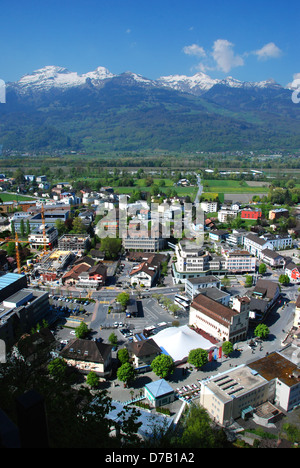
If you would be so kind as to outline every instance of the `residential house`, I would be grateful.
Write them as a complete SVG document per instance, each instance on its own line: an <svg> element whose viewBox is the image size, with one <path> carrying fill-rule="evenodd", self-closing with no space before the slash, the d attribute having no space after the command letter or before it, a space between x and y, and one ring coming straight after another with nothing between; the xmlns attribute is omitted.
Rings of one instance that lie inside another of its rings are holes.
<svg viewBox="0 0 300 468"><path fill-rule="evenodd" d="M220 289L221 287L221 280L215 276L213 275L208 275L206 276L199 277L193 278L188 278L185 283L185 292L189 298L193 299L193 298L203 290L208 288L213 287Z"/></svg>
<svg viewBox="0 0 300 468"><path fill-rule="evenodd" d="M83 374L88 374L92 371L96 373L99 378L104 381L110 377L112 370L112 355L111 357L112 346L107 344L95 341L75 338L66 345L60 353L60 356L66 361L68 365L73 367Z"/></svg>
<svg viewBox="0 0 300 468"><path fill-rule="evenodd" d="M236 250L232 251L224 252L225 262L225 268L228 272L233 273L252 273L256 271L256 258L251 255L247 250Z"/></svg>
<svg viewBox="0 0 300 468"><path fill-rule="evenodd" d="M167 256L156 254L158 255L153 255L146 258L139 264L134 266L130 272L131 284L132 285L136 284L145 286L146 287L152 287L158 279L160 275L162 261L167 261Z"/></svg>
<svg viewBox="0 0 300 468"><path fill-rule="evenodd" d="M130 360L137 371L143 371L150 370L150 366L153 360L156 357L162 353L161 349L155 342L152 338L139 341L133 341L128 343L127 346L128 351Z"/></svg>
<svg viewBox="0 0 300 468"><path fill-rule="evenodd" d="M296 329L300 329L300 294L297 298L295 306L294 322L293 325Z"/></svg>
<svg viewBox="0 0 300 468"><path fill-rule="evenodd" d="M285 267L285 274L288 275L289 278L291 283L297 284L300 283L300 266L295 264L295 263L291 261L287 263Z"/></svg>
<svg viewBox="0 0 300 468"><path fill-rule="evenodd" d="M241 210L241 219L250 220L257 220L261 218L262 216L262 211L258 209L257 209L246 208Z"/></svg>
<svg viewBox="0 0 300 468"><path fill-rule="evenodd" d="M262 321L266 314L273 306L276 302L280 295L280 289L278 283L268 280L262 279L258 279L258 280L252 292L252 295L250 299L250 310L249 319L256 321Z"/></svg>
<svg viewBox="0 0 300 468"><path fill-rule="evenodd" d="M277 252L273 250L269 249L263 249L261 253L261 261L274 268L280 268L284 266L285 265L285 261L284 257Z"/></svg>
<svg viewBox="0 0 300 468"><path fill-rule="evenodd" d="M78 281L77 286L87 288L93 288L97 289L105 285L106 280L107 276L107 266L100 262L90 268L86 271L82 271L78 276Z"/></svg>
<svg viewBox="0 0 300 468"><path fill-rule="evenodd" d="M281 208L277 209L274 209L269 211L269 220L276 220L281 218L282 217L288 217L289 215L289 210Z"/></svg>

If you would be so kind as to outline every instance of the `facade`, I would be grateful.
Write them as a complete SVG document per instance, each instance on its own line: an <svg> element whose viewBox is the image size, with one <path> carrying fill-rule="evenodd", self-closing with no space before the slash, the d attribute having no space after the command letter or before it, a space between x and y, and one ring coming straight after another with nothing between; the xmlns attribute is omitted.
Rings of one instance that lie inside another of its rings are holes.
<svg viewBox="0 0 300 468"><path fill-rule="evenodd" d="M140 235L129 237L124 237L122 241L124 249L127 251L135 251L152 252L156 252L164 248L166 244L166 239L158 237L147 236L147 232L144 232Z"/></svg>
<svg viewBox="0 0 300 468"><path fill-rule="evenodd" d="M286 209L281 208L279 209L274 209L269 211L269 220L276 220L281 218L282 217L288 217L289 215L289 211Z"/></svg>
<svg viewBox="0 0 300 468"><path fill-rule="evenodd" d="M290 262L286 265L285 270L285 274L287 274L289 278L291 283L297 284L300 283L300 267L292 262Z"/></svg>
<svg viewBox="0 0 300 468"><path fill-rule="evenodd" d="M208 276L204 276L197 278L190 278L186 280L185 285L185 292L190 299L192 299L203 290L208 288L213 287L220 289L221 287L221 280L215 276L213 275L206 275Z"/></svg>
<svg viewBox="0 0 300 468"><path fill-rule="evenodd" d="M148 370L154 358L161 354L161 348L157 345L153 339L149 338L149 339L128 343L127 347L131 361L136 370L141 370L145 368Z"/></svg>
<svg viewBox="0 0 300 468"><path fill-rule="evenodd" d="M225 267L225 259L220 256L213 257L200 246L199 246L194 242L189 242L181 241L175 246L176 262L172 264L174 280L177 283L181 282L185 283L187 279L199 277L203 276L209 273L216 273L223 272Z"/></svg>
<svg viewBox="0 0 300 468"><path fill-rule="evenodd" d="M285 265L285 261L284 257L279 254L275 251L270 249L263 249L261 253L261 261L265 263L274 268L282 267Z"/></svg>
<svg viewBox="0 0 300 468"><path fill-rule="evenodd" d="M250 309L249 318L256 321L260 321L264 318L266 313L271 309L276 302L280 295L280 289L278 283L268 280L258 279L251 296L250 301Z"/></svg>
<svg viewBox="0 0 300 468"><path fill-rule="evenodd" d="M234 250L236 251L231 251L224 254L225 260L225 269L232 273L254 273L256 270L256 258L251 255L248 251L244 250Z"/></svg>
<svg viewBox="0 0 300 468"><path fill-rule="evenodd" d="M102 380L106 380L111 374L112 369L111 365L112 359L111 354L112 346L104 343L100 343L96 341L87 340L75 338L66 345L60 353L60 355L67 363L70 366L76 367L78 371L84 374L87 374L92 371L96 373Z"/></svg>
<svg viewBox="0 0 300 468"><path fill-rule="evenodd" d="M161 267L161 262L167 260L166 256L160 254L148 256L146 254L146 258L139 264L133 267L130 273L130 277L131 285L137 284L149 287L153 286L155 282L156 282L160 275Z"/></svg>
<svg viewBox="0 0 300 468"><path fill-rule="evenodd" d="M144 390L145 388L145 397L149 402L152 407L159 407L173 402L175 398L175 393L173 389L164 379L159 379L161 380L151 382L145 385Z"/></svg>
<svg viewBox="0 0 300 468"><path fill-rule="evenodd" d="M39 228L37 229L28 236L28 241L30 244L32 248L39 248L40 246L44 246L44 243L45 244L51 248L57 244L58 236L58 232L55 227L51 227L49 228L45 228L45 238L44 240L44 235L42 230Z"/></svg>
<svg viewBox="0 0 300 468"><path fill-rule="evenodd" d="M203 211L206 212L210 213L213 212L217 212L218 207L218 203L215 201L204 201L200 203L200 205Z"/></svg>
<svg viewBox="0 0 300 468"><path fill-rule="evenodd" d="M86 271L82 271L78 276L78 282L76 286L86 288L92 288L96 289L100 287L105 285L106 280L107 276L107 267L102 263L98 263L90 268Z"/></svg>
<svg viewBox="0 0 300 468"><path fill-rule="evenodd" d="M5 342L7 347L12 346L16 341L20 333L28 333L34 327L44 319L49 319L51 320L49 308L49 296L47 292L39 291L27 288L24 288L19 290L1 302L0 307L0 338Z"/></svg>
<svg viewBox="0 0 300 468"><path fill-rule="evenodd" d="M27 286L27 279L25 275L12 273L7 273L1 276L0 277L0 302L4 301L5 299L19 291L20 289L28 287Z"/></svg>
<svg viewBox="0 0 300 468"><path fill-rule="evenodd" d="M251 254L260 259L262 255L262 251L266 249L274 250L272 243L265 239L255 234L250 233L244 237L244 248Z"/></svg>
<svg viewBox="0 0 300 468"><path fill-rule="evenodd" d="M244 311L240 313L213 300L200 293L199 295L195 297L190 307L189 318L189 325L202 330L212 336L219 341L230 341L233 343L241 340L246 339L249 321L248 313Z"/></svg>
<svg viewBox="0 0 300 468"><path fill-rule="evenodd" d="M242 417L245 418L249 412L252 413L254 408L269 400L270 394L270 388L267 380L247 366L243 364L234 368L201 381L200 403L207 411L213 420L214 420L220 425L224 427L231 425L235 420Z"/></svg>
<svg viewBox="0 0 300 468"><path fill-rule="evenodd" d="M90 236L86 235L74 234L65 234L60 237L58 241L58 247L60 250L79 251L79 250L83 251L89 247L90 241Z"/></svg>
<svg viewBox="0 0 300 468"><path fill-rule="evenodd" d="M250 209L245 209L241 210L241 219L245 219L256 220L261 218L262 214L261 210L255 210L248 208Z"/></svg>
<svg viewBox="0 0 300 468"><path fill-rule="evenodd" d="M299 329L300 327L300 294L297 298L295 306L295 310L293 326L297 329Z"/></svg>
<svg viewBox="0 0 300 468"><path fill-rule="evenodd" d="M238 211L227 209L222 209L218 211L218 221L222 223L225 223L231 220L236 218L238 214Z"/></svg>
<svg viewBox="0 0 300 468"><path fill-rule="evenodd" d="M294 363L285 357L282 353L274 352L265 357L251 363L247 365L252 371L257 373L268 382L269 388L269 396L268 398L285 411L290 411L300 405L300 376L299 363Z"/></svg>

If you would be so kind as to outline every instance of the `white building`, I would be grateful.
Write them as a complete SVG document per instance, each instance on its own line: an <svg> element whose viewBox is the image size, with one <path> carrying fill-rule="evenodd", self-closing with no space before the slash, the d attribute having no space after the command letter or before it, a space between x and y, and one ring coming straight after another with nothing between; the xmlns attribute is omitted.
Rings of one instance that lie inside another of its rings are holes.
<svg viewBox="0 0 300 468"><path fill-rule="evenodd" d="M219 341L230 341L233 343L241 340L246 339L249 321L249 316L247 311L238 312L227 307L202 294L198 294L194 299L190 306L189 319L189 325L204 331L215 338Z"/></svg>
<svg viewBox="0 0 300 468"><path fill-rule="evenodd" d="M237 250L224 253L225 260L225 269L232 273L254 273L256 270L256 258L251 255L247 250Z"/></svg>
<svg viewBox="0 0 300 468"><path fill-rule="evenodd" d="M215 201L204 201L200 203L200 205L203 211L206 212L210 213L213 212L217 212L218 207L218 203Z"/></svg>

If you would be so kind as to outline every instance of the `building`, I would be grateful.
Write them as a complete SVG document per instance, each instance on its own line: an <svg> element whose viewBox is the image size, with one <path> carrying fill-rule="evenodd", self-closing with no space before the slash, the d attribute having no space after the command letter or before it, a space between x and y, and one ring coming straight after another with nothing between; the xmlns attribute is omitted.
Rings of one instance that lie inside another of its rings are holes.
<svg viewBox="0 0 300 468"><path fill-rule="evenodd" d="M41 258L38 268L43 281L54 281L61 277L67 270L68 267L73 260L74 256L73 252L69 251L63 251L59 249L55 249Z"/></svg>
<svg viewBox="0 0 300 468"><path fill-rule="evenodd" d="M112 358L111 354L112 346L107 344L94 341L75 338L66 345L60 353L60 355L67 363L70 366L76 367L77 370L83 374L87 374L92 371L98 375L100 379L105 381L111 375L112 367Z"/></svg>
<svg viewBox="0 0 300 468"><path fill-rule="evenodd" d="M218 203L215 201L204 201L200 203L200 205L203 211L209 213L213 212L213 213L217 212L218 207Z"/></svg>
<svg viewBox="0 0 300 468"><path fill-rule="evenodd" d="M244 238L247 233L249 232L243 229L233 229L231 234L230 232L226 240L227 244L228 244L233 247L243 246L244 242Z"/></svg>
<svg viewBox="0 0 300 468"><path fill-rule="evenodd" d="M225 265L225 258L217 255L213 257L200 246L196 242L180 241L175 248L176 262L172 264L174 280L177 283L181 282L185 283L187 279L199 277L209 274L213 274L224 273Z"/></svg>
<svg viewBox="0 0 300 468"><path fill-rule="evenodd" d="M141 231L135 231L134 236L132 232L130 236L123 237L122 242L123 246L126 251L134 251L153 252L157 252L165 247L166 243L166 239L159 236L154 236L146 230Z"/></svg>
<svg viewBox="0 0 300 468"><path fill-rule="evenodd" d="M90 236L85 234L64 234L59 238L58 243L58 247L60 250L79 251L84 251L89 248L90 242Z"/></svg>
<svg viewBox="0 0 300 468"><path fill-rule="evenodd" d="M300 376L299 361L295 363L285 357L282 352L274 352L247 365L256 375L260 375L268 383L269 393L268 399L274 402L275 405L281 408L285 411L290 411L300 405Z"/></svg>
<svg viewBox="0 0 300 468"><path fill-rule="evenodd" d="M289 217L289 211L286 209L281 208L277 209L274 209L269 211L269 220L276 220L281 218L282 217Z"/></svg>
<svg viewBox="0 0 300 468"><path fill-rule="evenodd" d="M103 263L99 263L89 268L87 271L82 271L78 276L78 280L77 285L78 287L89 288L97 289L105 285L106 280L107 276L107 267Z"/></svg>
<svg viewBox="0 0 300 468"><path fill-rule="evenodd" d="M250 233L244 237L244 248L252 255L253 255L259 259L260 259L262 255L262 251L266 250L267 249L274 250L273 244L269 241L262 237L260 237L256 234L252 233Z"/></svg>
<svg viewBox="0 0 300 468"><path fill-rule="evenodd" d="M214 287L209 287L205 288L202 288L200 293L215 301L225 306L229 306L231 295L228 293L218 288Z"/></svg>
<svg viewBox="0 0 300 468"><path fill-rule="evenodd" d="M300 283L300 267L293 262L288 262L285 267L285 274L287 274L289 278L291 283L297 284Z"/></svg>
<svg viewBox="0 0 300 468"><path fill-rule="evenodd" d="M295 310L293 326L297 329L299 329L300 327L300 294L297 298L295 306Z"/></svg>
<svg viewBox="0 0 300 468"><path fill-rule="evenodd" d="M238 213L238 211L226 209L222 209L218 211L218 221L222 223L226 223L237 217Z"/></svg>
<svg viewBox="0 0 300 468"><path fill-rule="evenodd" d="M209 233L209 238L214 241L225 241L227 238L229 234L229 232L225 230L211 230Z"/></svg>
<svg viewBox="0 0 300 468"><path fill-rule="evenodd" d="M262 216L262 211L258 209L254 209L246 208L241 210L241 219L250 220L257 220L261 218Z"/></svg>
<svg viewBox="0 0 300 468"><path fill-rule="evenodd" d="M13 345L21 334L30 332L33 327L34 327L44 319L51 321L52 318L50 314L49 303L49 296L47 292L26 288L22 288L13 293L12 295L5 298L0 305L0 339L4 340L8 348Z"/></svg>
<svg viewBox="0 0 300 468"><path fill-rule="evenodd" d="M241 418L245 419L248 415L252 415L255 408L267 401L270 396L270 390L268 381L258 373L254 371L246 365L243 364L234 368L201 381L200 404L208 413L214 421L221 426L225 427L231 425L236 419Z"/></svg>
<svg viewBox="0 0 300 468"><path fill-rule="evenodd" d="M151 407L160 407L164 405L172 403L175 399L175 393L173 389L164 379L159 379L161 380L151 382L145 385L144 389L145 391L145 397L149 402Z"/></svg>
<svg viewBox="0 0 300 468"><path fill-rule="evenodd" d="M229 251L224 254L225 260L225 270L232 273L254 273L256 270L256 258L251 255L247 250L235 250L233 251Z"/></svg>
<svg viewBox="0 0 300 468"><path fill-rule="evenodd" d="M274 250L281 250L289 248L291 248L293 244L293 240L291 235L289 234L285 234L281 235L277 234L276 235L268 234L264 234L261 238L267 241L272 245Z"/></svg>
<svg viewBox="0 0 300 468"><path fill-rule="evenodd" d="M128 343L127 347L130 359L134 367L137 371L150 370L151 368L150 366L153 359L162 353L161 349L155 342L152 338L147 339L139 341L133 341Z"/></svg>
<svg viewBox="0 0 300 468"><path fill-rule="evenodd" d="M5 299L19 291L20 289L28 287L27 286L27 279L25 275L12 273L7 273L1 276L0 277L0 302L4 301Z"/></svg>
<svg viewBox="0 0 300 468"><path fill-rule="evenodd" d="M189 325L197 329L202 330L212 336L219 341L230 341L233 343L241 340L246 339L248 330L249 320L248 313L245 311L239 313L237 311L225 306L202 294L198 294L194 299L190 306L189 319Z"/></svg>
<svg viewBox="0 0 300 468"><path fill-rule="evenodd" d="M263 249L261 253L260 260L264 263L268 265L273 268L282 268L285 264L286 262L284 257L277 252L273 250L269 249Z"/></svg>
<svg viewBox="0 0 300 468"><path fill-rule="evenodd" d="M43 233L43 228L41 225L40 227L35 229L35 231L31 233L28 237L28 241L30 244L31 248L38 248L45 245L51 249L55 246L56 246L58 238L58 232L56 228L52 226L53 227L46 227L45 230L45 237Z"/></svg>
<svg viewBox="0 0 300 468"><path fill-rule="evenodd" d="M249 318L256 321L261 321L265 316L267 312L271 309L278 299L280 295L280 289L278 283L269 280L259 279L258 280L252 292L252 295L250 299L250 309Z"/></svg>
<svg viewBox="0 0 300 468"><path fill-rule="evenodd" d="M190 299L192 299L203 290L209 289L207 288L214 287L220 289L221 287L221 280L215 276L213 275L206 275L208 276L204 276L197 278L188 278L185 283L185 292Z"/></svg>
<svg viewBox="0 0 300 468"><path fill-rule="evenodd" d="M158 254L156 255L154 254L146 258L139 264L133 267L130 273L130 277L131 285L137 284L138 285L142 285L146 287L152 287L158 279L160 275L161 267L161 262L167 260L166 256Z"/></svg>

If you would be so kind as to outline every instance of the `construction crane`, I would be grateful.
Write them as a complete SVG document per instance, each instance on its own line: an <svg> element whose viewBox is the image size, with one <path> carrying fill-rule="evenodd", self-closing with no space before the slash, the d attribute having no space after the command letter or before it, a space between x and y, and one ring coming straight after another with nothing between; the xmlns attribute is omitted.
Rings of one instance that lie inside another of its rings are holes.
<svg viewBox="0 0 300 468"><path fill-rule="evenodd" d="M41 207L42 226L43 230L43 254L44 256L47 252L46 245L47 244L46 239L46 232L45 223L44 208L44 204L42 204Z"/></svg>
<svg viewBox="0 0 300 468"><path fill-rule="evenodd" d="M21 265L19 251L18 243L19 245L18 235L16 231L15 235L15 239L16 253L16 259L17 263L18 273L21 274Z"/></svg>

